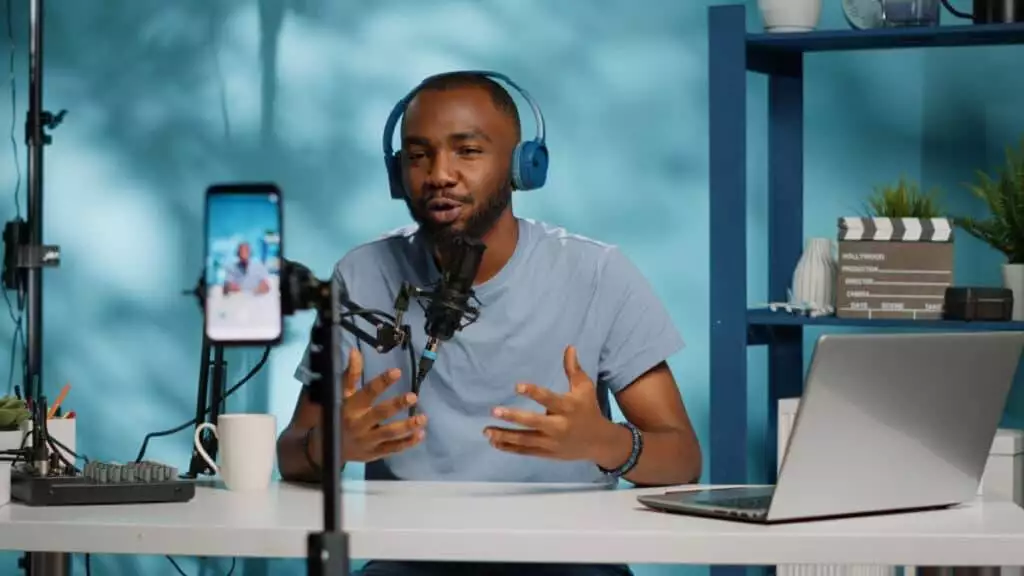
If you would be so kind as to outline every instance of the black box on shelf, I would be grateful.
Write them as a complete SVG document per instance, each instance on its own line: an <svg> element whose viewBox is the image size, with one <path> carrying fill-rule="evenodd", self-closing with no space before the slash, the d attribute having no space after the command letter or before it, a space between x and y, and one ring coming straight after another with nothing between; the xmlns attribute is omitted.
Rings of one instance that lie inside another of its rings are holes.
<svg viewBox="0 0 1024 576"><path fill-rule="evenodd" d="M945 295L944 318L950 320L973 321L1011 321L1014 299L1012 290L1000 287L975 287L961 286L947 288Z"/></svg>

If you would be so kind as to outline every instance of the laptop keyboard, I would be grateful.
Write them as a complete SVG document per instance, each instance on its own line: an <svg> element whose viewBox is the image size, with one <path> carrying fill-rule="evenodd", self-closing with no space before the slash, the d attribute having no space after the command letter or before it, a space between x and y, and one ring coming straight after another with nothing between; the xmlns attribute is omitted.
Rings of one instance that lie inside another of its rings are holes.
<svg viewBox="0 0 1024 576"><path fill-rule="evenodd" d="M718 506L748 510L760 510L769 508L771 497L759 496L751 496L749 497L737 497L715 498L709 499L711 503Z"/></svg>
<svg viewBox="0 0 1024 576"><path fill-rule="evenodd" d="M739 510L765 510L769 508L774 490L773 487L739 487L737 488L713 489L693 491L683 491L675 492L675 496L685 502L691 502L706 506L729 508Z"/></svg>

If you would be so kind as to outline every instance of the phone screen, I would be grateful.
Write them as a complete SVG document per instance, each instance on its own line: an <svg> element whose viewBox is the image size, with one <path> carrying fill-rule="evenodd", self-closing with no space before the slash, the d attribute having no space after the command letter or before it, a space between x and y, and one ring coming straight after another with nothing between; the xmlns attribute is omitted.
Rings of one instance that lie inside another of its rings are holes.
<svg viewBox="0 0 1024 576"><path fill-rule="evenodd" d="M282 251L282 215L280 190L272 184L214 185L207 190L205 213L205 258L204 271L206 292L204 305L206 334L211 341L226 344L271 344L280 340L282 333L281 265Z"/></svg>

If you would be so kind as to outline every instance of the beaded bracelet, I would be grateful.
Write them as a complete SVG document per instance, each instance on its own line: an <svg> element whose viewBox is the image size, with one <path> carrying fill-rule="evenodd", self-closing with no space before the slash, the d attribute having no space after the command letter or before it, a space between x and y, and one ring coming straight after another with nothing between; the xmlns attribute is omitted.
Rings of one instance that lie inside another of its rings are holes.
<svg viewBox="0 0 1024 576"><path fill-rule="evenodd" d="M627 474L636 466L643 449L643 436L641 431L634 425L627 421L618 424L629 430L632 436L632 447L630 455L625 462L619 467L615 469L606 469L600 466L597 467L605 474L618 478Z"/></svg>

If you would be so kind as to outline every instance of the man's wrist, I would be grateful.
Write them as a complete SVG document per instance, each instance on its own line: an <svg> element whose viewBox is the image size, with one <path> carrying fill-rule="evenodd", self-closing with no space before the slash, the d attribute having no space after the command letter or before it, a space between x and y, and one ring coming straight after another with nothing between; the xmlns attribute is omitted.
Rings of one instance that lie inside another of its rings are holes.
<svg viewBox="0 0 1024 576"><path fill-rule="evenodd" d="M322 444L323 440L322 427L317 424L306 431L303 446L304 454L312 475L318 476L322 473L323 457L323 449ZM341 470L345 468L346 462L342 454L341 465Z"/></svg>
<svg viewBox="0 0 1024 576"><path fill-rule="evenodd" d="M595 452L591 459L598 467L608 470L613 470L622 466L630 457L633 447L633 438L630 430L618 424L605 420L602 426L594 444Z"/></svg>
<svg viewBox="0 0 1024 576"><path fill-rule="evenodd" d="M302 447L306 461L312 474L319 474L321 470L322 443L322 439L319 426L314 425L306 431Z"/></svg>

